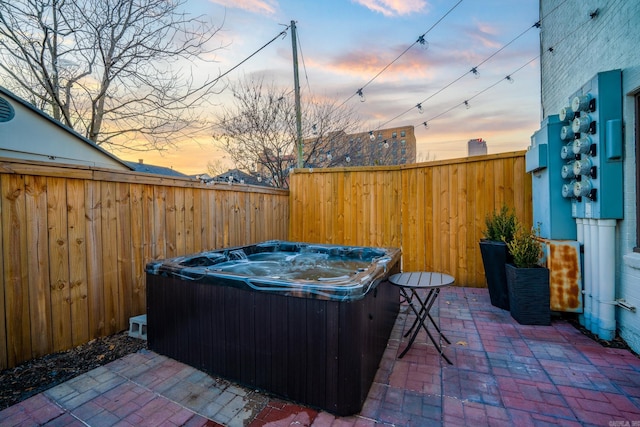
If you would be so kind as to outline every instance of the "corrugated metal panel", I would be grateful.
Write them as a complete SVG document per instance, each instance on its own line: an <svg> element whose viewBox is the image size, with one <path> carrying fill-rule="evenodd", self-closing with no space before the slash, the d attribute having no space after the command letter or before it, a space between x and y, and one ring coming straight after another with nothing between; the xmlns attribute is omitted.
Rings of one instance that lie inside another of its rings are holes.
<svg viewBox="0 0 640 427"><path fill-rule="evenodd" d="M576 241L566 240L556 240L542 239L544 243L545 261L545 265L550 271L550 306L552 311L583 313L582 277L580 249L580 243Z"/></svg>

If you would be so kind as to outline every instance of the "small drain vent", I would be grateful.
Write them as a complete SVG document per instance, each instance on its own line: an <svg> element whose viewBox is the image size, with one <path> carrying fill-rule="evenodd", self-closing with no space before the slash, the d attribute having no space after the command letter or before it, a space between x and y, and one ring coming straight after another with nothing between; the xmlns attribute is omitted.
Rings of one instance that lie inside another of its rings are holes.
<svg viewBox="0 0 640 427"><path fill-rule="evenodd" d="M7 122L14 118L15 113L13 108L11 104L6 100L5 99L0 97L0 123L3 122Z"/></svg>

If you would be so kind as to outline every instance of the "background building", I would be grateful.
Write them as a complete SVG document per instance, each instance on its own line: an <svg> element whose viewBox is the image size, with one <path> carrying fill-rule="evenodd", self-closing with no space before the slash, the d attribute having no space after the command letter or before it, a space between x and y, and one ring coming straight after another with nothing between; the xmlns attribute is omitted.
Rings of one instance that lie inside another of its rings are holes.
<svg viewBox="0 0 640 427"><path fill-rule="evenodd" d="M487 155L487 146L486 141L481 138L475 138L477 139L472 139L468 141L468 156Z"/></svg>
<svg viewBox="0 0 640 427"><path fill-rule="evenodd" d="M304 158L308 157L308 150L310 146L316 147L316 151L311 154L308 164L311 167L365 166L410 164L416 162L416 140L413 126L403 126L372 131L350 134L342 132L335 132L325 136L323 141L318 142L316 138L309 138L304 141Z"/></svg>

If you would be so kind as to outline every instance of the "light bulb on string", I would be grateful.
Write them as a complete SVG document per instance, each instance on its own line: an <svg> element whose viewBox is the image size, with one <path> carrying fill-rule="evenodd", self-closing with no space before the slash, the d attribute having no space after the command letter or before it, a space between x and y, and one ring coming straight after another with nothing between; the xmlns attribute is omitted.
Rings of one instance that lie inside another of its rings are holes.
<svg viewBox="0 0 640 427"><path fill-rule="evenodd" d="M389 148L389 144L387 140L384 140L384 141L383 145L385 149L388 149Z"/></svg>
<svg viewBox="0 0 640 427"><path fill-rule="evenodd" d="M312 127L312 131L314 135L317 135L318 133L317 129L317 125L315 124L313 124Z"/></svg>
<svg viewBox="0 0 640 427"><path fill-rule="evenodd" d="M416 42L421 45L421 47L425 50L427 50L429 46L429 44L426 40L424 36L425 35L420 35L417 40Z"/></svg>
<svg viewBox="0 0 640 427"><path fill-rule="evenodd" d="M260 175L257 176L257 181L260 182L262 182L262 176Z"/></svg>
<svg viewBox="0 0 640 427"><path fill-rule="evenodd" d="M425 121L422 123L424 125L425 129L428 129L429 127L428 123L429 122Z"/></svg>
<svg viewBox="0 0 640 427"><path fill-rule="evenodd" d="M373 132L374 131L370 131L369 133L369 137L370 141L374 141L375 140L375 136Z"/></svg>
<svg viewBox="0 0 640 427"><path fill-rule="evenodd" d="M333 156L332 157L331 151L328 151L326 156L328 161L331 161Z"/></svg>
<svg viewBox="0 0 640 427"><path fill-rule="evenodd" d="M418 110L418 111L421 115L424 111L422 106L421 103L418 103L416 106Z"/></svg>
<svg viewBox="0 0 640 427"><path fill-rule="evenodd" d="M478 67L474 67L469 71L472 73L473 73L475 78L478 79L480 76L480 74L477 68Z"/></svg>
<svg viewBox="0 0 640 427"><path fill-rule="evenodd" d="M505 78L508 82L512 84L514 83L514 79L509 75L508 74Z"/></svg>
<svg viewBox="0 0 640 427"><path fill-rule="evenodd" d="M470 105L468 100L466 100L465 99L464 104L466 108L466 109L470 109Z"/></svg>
<svg viewBox="0 0 640 427"><path fill-rule="evenodd" d="M361 88L357 90L356 94L360 97L360 101L363 102L366 100L364 95L363 92L362 88Z"/></svg>
<svg viewBox="0 0 640 427"><path fill-rule="evenodd" d="M351 161L351 159L349 155L348 154L345 158L345 161L348 163L352 162Z"/></svg>

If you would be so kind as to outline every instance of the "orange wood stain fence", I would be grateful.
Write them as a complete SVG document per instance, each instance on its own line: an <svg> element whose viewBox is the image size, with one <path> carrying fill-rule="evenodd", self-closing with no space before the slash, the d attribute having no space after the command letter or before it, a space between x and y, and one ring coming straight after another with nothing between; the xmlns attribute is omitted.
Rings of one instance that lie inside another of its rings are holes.
<svg viewBox="0 0 640 427"><path fill-rule="evenodd" d="M438 271L453 275L460 286L485 287L484 270L478 243L482 235L486 215L505 205L515 208L518 218L528 226L532 224L531 176L525 172L524 152L509 153L394 167L367 167L343 169L298 170L292 175L290 189L291 223L289 236L293 240L353 245L397 247L402 249L403 271Z"/></svg>
<svg viewBox="0 0 640 427"><path fill-rule="evenodd" d="M13 366L25 360L74 347L96 337L105 336L127 329L129 317L146 312L144 267L148 261L225 247L248 244L271 239L287 239L289 220L288 191L240 185L218 184L212 187L187 179L175 179L151 175L3 159L0 163L0 255L0 369Z"/></svg>
<svg viewBox="0 0 640 427"><path fill-rule="evenodd" d="M457 285L485 287L484 273L478 244L486 215L504 204L515 207L517 215L528 225L532 223L531 178L525 171L524 152L511 153L403 166L317 170L296 170L291 177L290 191L238 185L219 184L209 187L187 179L160 177L148 174L0 159L0 245L0 370L29 359L73 347L93 339L127 329L129 317L146 312L144 267L148 261L272 239L355 245L401 247L404 271L435 270L454 275Z"/></svg>

